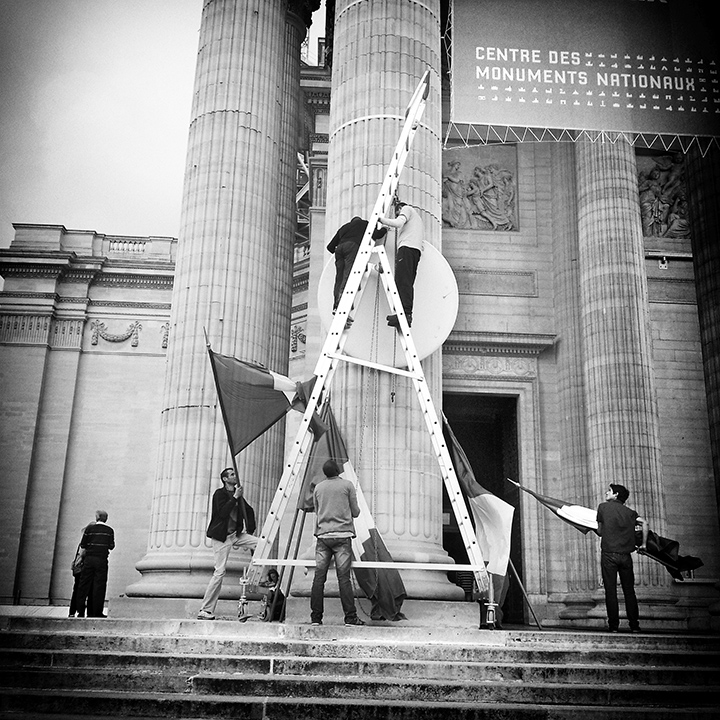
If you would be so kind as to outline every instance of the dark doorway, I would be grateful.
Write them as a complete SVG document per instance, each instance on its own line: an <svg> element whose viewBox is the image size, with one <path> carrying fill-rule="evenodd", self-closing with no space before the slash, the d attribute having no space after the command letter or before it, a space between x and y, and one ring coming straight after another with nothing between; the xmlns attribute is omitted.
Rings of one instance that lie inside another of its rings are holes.
<svg viewBox="0 0 720 720"><path fill-rule="evenodd" d="M444 393L443 398L443 411L452 430L467 456L477 480L483 487L515 507L510 558L521 579L523 579L518 489L505 480L509 477L516 480L518 473L517 400L514 396L495 396L476 394ZM467 563L468 559L448 497L443 493L443 544L446 551L457 563ZM504 624L525 624L522 590L511 571L509 571L510 585L503 608Z"/></svg>

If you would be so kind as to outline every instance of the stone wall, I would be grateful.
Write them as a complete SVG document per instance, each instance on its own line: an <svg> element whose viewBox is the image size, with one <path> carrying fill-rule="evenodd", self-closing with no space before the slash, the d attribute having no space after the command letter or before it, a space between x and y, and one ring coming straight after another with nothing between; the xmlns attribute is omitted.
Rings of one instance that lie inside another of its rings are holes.
<svg viewBox="0 0 720 720"><path fill-rule="evenodd" d="M0 493L1 521L0 602L42 603L67 601L73 588L69 567L84 526L94 520L95 509L108 510L109 524L116 530L117 548L111 553L108 597L117 596L138 576L134 567L147 545L152 480L156 461L173 270L175 241L169 238L137 238L106 236L84 231L69 231L61 226L17 225L15 242L0 254L0 272L6 281L0 299Z"/></svg>

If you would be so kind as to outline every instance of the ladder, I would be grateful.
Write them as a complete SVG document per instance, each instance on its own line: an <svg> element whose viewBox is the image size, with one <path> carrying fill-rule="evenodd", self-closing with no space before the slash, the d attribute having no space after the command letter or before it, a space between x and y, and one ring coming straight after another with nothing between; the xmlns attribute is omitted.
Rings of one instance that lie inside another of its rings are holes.
<svg viewBox="0 0 720 720"><path fill-rule="evenodd" d="M340 362L347 362L410 378L414 386L470 563L466 566L452 565L450 569L467 569L473 571L479 590L492 592L482 555L443 434L442 429L399 296L387 253L382 245L376 246L371 236L379 219L388 213L429 93L429 71L425 71L407 107L401 132L346 285L332 321L314 372L316 379L268 514L261 530L251 565L252 581L257 582L261 566L273 564L302 564L302 561L280 561L268 557L279 530L280 524L308 453L313 437L310 427L311 418L323 400L323 393L330 385L335 370ZM357 300L358 305L371 272L375 272L371 257L377 255L381 269L380 277L389 305L398 317L400 343L406 358L407 368L397 368L342 354L350 327L347 322ZM429 564L394 563L393 567L445 570L449 566ZM354 567L385 567L387 563L354 561Z"/></svg>

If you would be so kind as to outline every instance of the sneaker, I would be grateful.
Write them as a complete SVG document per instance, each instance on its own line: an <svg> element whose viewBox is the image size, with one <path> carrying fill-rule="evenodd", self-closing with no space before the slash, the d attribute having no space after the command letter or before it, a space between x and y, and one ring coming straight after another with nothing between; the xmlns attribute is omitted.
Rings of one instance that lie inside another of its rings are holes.
<svg viewBox="0 0 720 720"><path fill-rule="evenodd" d="M638 633L642 632L639 626L638 627L630 628L630 633Z"/></svg>
<svg viewBox="0 0 720 720"><path fill-rule="evenodd" d="M323 624L322 621L312 621L311 624L311 626L320 626Z"/></svg>
<svg viewBox="0 0 720 720"><path fill-rule="evenodd" d="M350 620L346 620L344 624L349 627L354 626L364 626L365 622L360 619L361 618L356 617Z"/></svg>
<svg viewBox="0 0 720 720"><path fill-rule="evenodd" d="M198 613L197 618L199 620L215 620L215 615L207 611L202 610Z"/></svg>

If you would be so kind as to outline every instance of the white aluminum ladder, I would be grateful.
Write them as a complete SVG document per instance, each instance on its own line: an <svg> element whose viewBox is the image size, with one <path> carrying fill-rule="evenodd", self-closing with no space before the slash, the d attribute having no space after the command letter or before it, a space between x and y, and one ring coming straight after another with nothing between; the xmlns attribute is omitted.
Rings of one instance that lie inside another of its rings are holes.
<svg viewBox="0 0 720 720"><path fill-rule="evenodd" d="M443 434L442 423L438 417L401 303L388 257L383 246L377 246L371 237L380 217L387 215L424 108L429 90L429 71L425 72L408 105L402 130L351 271L314 371L316 380L268 514L261 530L252 563L252 581L256 582L260 573L260 566L313 564L304 561L271 559L269 555L313 438L310 422L321 401L323 393L329 387L338 363L343 361L410 378L413 383L469 560L469 565L445 565L406 563L393 563L394 568L471 570L474 574L479 590L492 592L482 555ZM349 330L347 321L353 308L358 306L373 265L370 261L372 254L377 254L382 271L380 277L390 308L398 316L400 343L405 354L407 369L392 367L345 355L343 349ZM386 567L388 563L354 561L354 567Z"/></svg>

